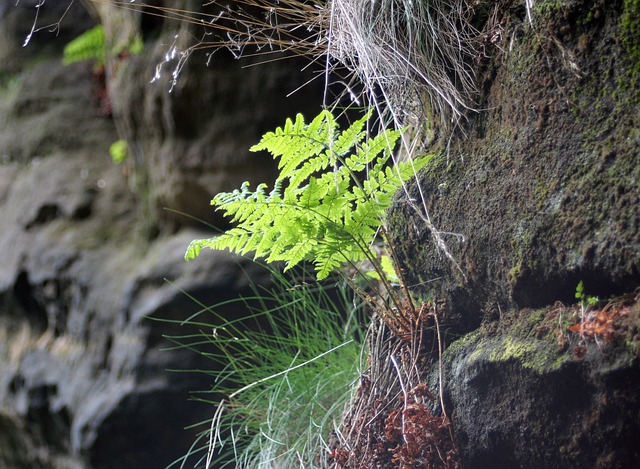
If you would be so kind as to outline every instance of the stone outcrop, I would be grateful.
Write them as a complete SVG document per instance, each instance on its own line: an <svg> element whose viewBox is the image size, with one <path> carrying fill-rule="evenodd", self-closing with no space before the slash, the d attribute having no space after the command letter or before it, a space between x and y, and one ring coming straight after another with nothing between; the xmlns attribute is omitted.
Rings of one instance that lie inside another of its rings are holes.
<svg viewBox="0 0 640 469"><path fill-rule="evenodd" d="M628 294L635 296L640 285L640 157L638 63L637 2L568 1L564 2L536 1L533 10L534 25L529 24L523 2L506 2L498 9L492 38L499 43L478 62L479 112L469 117L464 136L452 140L446 150L418 178L421 192L415 183L399 197L390 217L390 231L409 284L417 296L432 292L446 303L441 326L450 345L444 355L444 393L463 467L634 467L640 463L640 455L632 436L638 434L640 358L637 305L620 331L610 323L595 334L576 327L569 332L570 322L587 321L603 303L584 316L566 307L575 302L578 283L584 281L584 294L607 298ZM549 337L540 327L539 309L549 315L546 330L556 331ZM416 211L426 211L437 233L430 231ZM437 242L443 240L451 259Z"/></svg>
<svg viewBox="0 0 640 469"><path fill-rule="evenodd" d="M187 265L182 258L190 240L211 234L187 218L176 219L165 207L214 222L208 202L216 192L249 180L265 180L275 172L265 155L249 155L247 149L267 130L296 110L317 112L311 100L282 105L286 95L305 80L294 61L244 71L236 61L216 57L208 67L195 55L172 93L168 94L168 70L159 82L150 84L155 68L176 34L189 34L183 25L159 24L155 30L145 32L145 50L137 56L113 58L108 82L101 81L96 64L91 61L62 66L62 46L92 25L90 17L76 1L61 22L58 36L45 29L37 32L25 49L21 46L33 23L35 2L20 2L18 7L0 7L0 170L0 466L15 468L114 468L163 467L186 454L203 428L183 429L211 417L211 407L191 401L189 392L210 388L209 378L203 374L173 373L167 370L207 369L217 365L186 349L165 350L173 343L164 337L211 332L176 324L202 309L189 295L208 305L249 292L250 282L267 283L267 275L249 262L224 253L211 253ZM55 24L65 11L65 2L44 2L37 25ZM114 165L108 152L111 143L128 137L129 158L123 165ZM120 121L104 114L105 85L110 93L106 98ZM221 314L240 315L243 309L229 306ZM140 17L129 14L133 25L140 28Z"/></svg>
<svg viewBox="0 0 640 469"><path fill-rule="evenodd" d="M488 325L453 343L444 354L444 398L452 421L457 446L464 467L527 468L550 467L635 467L640 459L635 437L640 431L640 378L638 325L640 321L640 302L624 308L612 338L606 339L602 336L589 338L566 330L569 319L578 312L558 305L542 310L525 310L494 328ZM432 383L437 387L437 376L433 376Z"/></svg>

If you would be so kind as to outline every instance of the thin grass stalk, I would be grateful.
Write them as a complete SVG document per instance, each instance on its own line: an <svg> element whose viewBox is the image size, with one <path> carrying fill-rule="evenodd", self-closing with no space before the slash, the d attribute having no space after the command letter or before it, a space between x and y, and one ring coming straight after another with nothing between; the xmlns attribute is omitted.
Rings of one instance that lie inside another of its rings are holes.
<svg viewBox="0 0 640 469"><path fill-rule="evenodd" d="M190 50L209 49L213 51L226 48L236 57L258 54L288 53L305 56L314 62L323 64L326 84L338 65L344 66L363 84L366 100L382 111L399 127L422 120L427 116L436 116L443 128L447 129L460 120L466 111L473 108L473 97L476 91L472 69L467 65L476 54L478 32L468 23L473 10L465 0L329 0L322 2L299 0L237 0L233 2L213 0L206 3L207 11L110 0L86 0L95 3L105 3L125 9L139 11L197 25L206 31ZM354 87L346 84L347 94L360 103L364 98L353 94ZM326 107L332 107L338 102L330 103L325 88ZM340 93L337 102L344 96Z"/></svg>

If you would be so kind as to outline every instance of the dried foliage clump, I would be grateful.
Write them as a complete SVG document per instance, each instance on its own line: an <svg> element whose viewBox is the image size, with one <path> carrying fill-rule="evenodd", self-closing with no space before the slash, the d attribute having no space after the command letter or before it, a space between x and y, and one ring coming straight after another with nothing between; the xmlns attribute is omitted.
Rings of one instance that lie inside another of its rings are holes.
<svg viewBox="0 0 640 469"><path fill-rule="evenodd" d="M555 341L559 355L568 351L574 359L581 360L589 353L601 353L602 349L612 350L616 348L625 348L640 357L640 294L637 290L609 300L600 300L593 297L590 303L584 301L579 304L566 305L559 301L543 310L536 311L524 310L510 319L504 318L497 324L490 328L484 325L485 332L493 335L507 330L512 327L517 327L517 323L528 324L521 319L527 316L536 324L532 331L526 327L522 333L532 333L537 340ZM590 347L594 343L596 347Z"/></svg>
<svg viewBox="0 0 640 469"><path fill-rule="evenodd" d="M391 461L394 467L410 469L427 468L456 468L460 467L457 451L451 435L451 426L446 416L433 416L424 399L436 399L424 384L420 384L408 392L407 400L402 402L402 407L390 412L385 421L385 434L386 445L390 447Z"/></svg>
<svg viewBox="0 0 640 469"><path fill-rule="evenodd" d="M474 76L468 65L476 54L476 41L479 35L469 22L474 10L467 1L428 0L424 1L400 0L334 0L327 3L329 26L327 42L330 56L348 67L364 85L371 101L378 107L386 107L398 126L428 117L436 117L445 128L458 121L471 105L475 91Z"/></svg>
<svg viewBox="0 0 640 469"><path fill-rule="evenodd" d="M481 34L470 25L475 12L474 6L466 0L330 0L317 2L304 0L210 0L200 6L191 2L176 2L169 6L143 2L108 2L124 8L198 25L203 32L190 47L180 52L178 70L193 51L203 49L213 52L226 48L237 58L258 55L265 61L277 60L294 55L303 55L318 66L318 77L326 80L327 88L333 83L333 99L325 92L327 106L335 105L346 97L358 106L373 105L383 117L397 126L413 125L416 129L430 120L446 128L456 124L467 110L472 107L475 93L474 76L470 65L478 54ZM89 0L95 3L103 3L108 0Z"/></svg>
<svg viewBox="0 0 640 469"><path fill-rule="evenodd" d="M460 464L449 420L446 414L434 415L431 410L437 398L425 384L426 376L432 366L437 366L437 324L434 309L430 309L430 314L420 315L411 330L411 341L389 328L385 319L378 317L374 318L370 334L369 367L361 377L360 384L345 414L343 422L332 434L330 439L327 465L334 469L402 468L459 468ZM409 318L413 313L406 311Z"/></svg>
<svg viewBox="0 0 640 469"><path fill-rule="evenodd" d="M627 338L632 341L636 335L629 334L629 330L632 326L634 322L629 320L629 316L637 316L639 308L640 294L634 293L609 301L602 308L594 307L588 307L583 305L576 308L573 316L577 318L577 322L569 327L569 331L579 334L584 339L591 339L597 342L603 340L607 343L611 343L615 342L617 338Z"/></svg>

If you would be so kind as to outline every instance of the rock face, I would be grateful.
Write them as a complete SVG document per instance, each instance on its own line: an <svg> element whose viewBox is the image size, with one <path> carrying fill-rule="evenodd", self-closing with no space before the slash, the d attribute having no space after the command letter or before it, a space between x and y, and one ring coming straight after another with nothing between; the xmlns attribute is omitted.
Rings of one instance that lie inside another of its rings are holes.
<svg viewBox="0 0 640 469"><path fill-rule="evenodd" d="M511 9L500 9L501 22L494 27L503 32L501 45L509 45L510 53L496 52L480 66L482 91L478 108L488 109L471 117L466 137L458 140L420 176L421 194L413 186L410 196L416 203L401 197L390 222L407 267L409 285L439 285L462 330L471 330L479 324L482 311L543 306L557 300L572 301L578 281L583 280L589 294L605 296L632 290L640 284L640 193L637 186L640 179L638 121L640 117L637 52L629 44L637 44L637 29L626 24L638 15L632 2L569 1L565 2L537 2L535 28L528 25L521 2L514 2ZM425 210L461 269L457 269L444 255L414 210Z"/></svg>
<svg viewBox="0 0 640 469"><path fill-rule="evenodd" d="M146 53L115 62L108 68L110 99L122 131L130 144L143 191L149 191L152 210L164 221L180 226L194 223L194 217L224 228L228 224L210 208L209 201L217 192L234 190L247 180L254 186L261 182L275 180L275 167L267 156L246 151L265 133L281 125L286 117L293 117L297 113L318 114L323 84L322 79L315 79L308 63L291 57L284 61L270 61L262 56L252 59L235 60L227 51L219 51L209 58L210 51L190 50L194 37L206 37L207 29L195 27L191 24L157 20L151 25L138 25L139 32L145 37L161 34L160 38L146 46ZM202 7L202 13L214 16L220 12L214 6L200 7L192 2L182 2L188 12ZM123 19L112 26L112 36L118 38L129 28ZM104 5L98 10L106 25L110 24L114 9ZM190 57L183 66L179 60L188 53ZM293 92L308 82L301 91ZM153 77L155 86L148 86ZM177 70L179 78L174 82Z"/></svg>
<svg viewBox="0 0 640 469"><path fill-rule="evenodd" d="M549 308L556 302L575 303L576 286L583 280L587 294L604 298L634 291L640 284L640 157L638 61L638 2L567 1L559 2L536 1L533 10L534 26L529 24L523 2L504 2L497 10L494 40L499 42L478 65L480 92L477 114L470 117L463 137L453 140L445 152L422 173L406 195L400 195L390 216L391 234L407 278L417 295L433 292L446 301L446 338L451 345L445 353L445 397L464 467L634 467L640 464L640 454L632 436L638 434L640 355L632 334L622 333L609 343L599 334L586 335L566 330L569 325L556 315L554 328L559 336L574 338L561 348L554 338L536 336L536 322L528 319L522 308ZM417 212L426 210L438 233L430 232ZM436 243L443 240L455 264ZM637 313L629 329L638 331ZM512 323L519 323L517 335L509 328Z"/></svg>
<svg viewBox="0 0 640 469"><path fill-rule="evenodd" d="M640 431L640 373L637 329L640 316L640 304L636 303L632 308L626 309L617 340L610 343L601 337L597 342L566 331L566 321L571 314L559 307L536 311L523 310L512 323L493 330L485 327L453 343L444 354L444 395L453 424L456 441L464 467L528 468L549 467L636 467L640 459L635 437Z"/></svg>
<svg viewBox="0 0 640 469"><path fill-rule="evenodd" d="M213 221L207 204L214 193L245 180L266 180L274 170L264 156L244 156L263 131L284 120L291 108L273 105L305 80L292 61L245 74L235 62L220 58L207 67L194 56L186 78L168 95L166 76L160 84L149 84L160 53L183 26L161 25L146 37L145 51L140 56L115 58L118 70L107 84L119 122L101 114L97 98L104 95L104 84L95 78L94 63L61 64L62 46L92 25L89 15L75 2L60 25L58 37L42 29L25 49L20 48L33 23L35 1L0 7L0 95L0 368L0 466L14 468L114 468L163 467L186 454L202 428L183 429L211 417L211 406L189 401L189 392L209 388L206 375L168 372L209 368L216 365L187 349L163 350L172 344L165 336L201 333L168 321L182 321L201 309L188 295L208 305L249 292L250 282L267 283L267 275L250 263L223 253L212 253L186 265L182 257L190 240L210 234L160 211L164 206ZM120 167L111 162L109 146L124 135L129 137L130 159ZM37 25L56 23L65 11L61 2L44 2ZM301 105L299 97L295 110L317 112L312 102ZM239 316L243 312L230 306L220 313ZM133 24L140 28L140 18L132 15Z"/></svg>

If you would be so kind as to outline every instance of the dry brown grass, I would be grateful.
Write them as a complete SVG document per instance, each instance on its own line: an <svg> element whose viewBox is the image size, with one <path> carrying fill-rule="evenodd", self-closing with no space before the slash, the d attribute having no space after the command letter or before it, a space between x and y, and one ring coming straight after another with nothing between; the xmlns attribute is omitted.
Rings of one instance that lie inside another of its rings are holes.
<svg viewBox="0 0 640 469"><path fill-rule="evenodd" d="M412 324L412 329L402 336L388 326L388 321L380 316L375 316L370 329L368 367L361 377L359 385L346 411L342 422L331 435L326 466L335 469L409 468L446 468L451 469L460 467L457 449L453 440L450 422L444 411L439 415L432 413L431 409L437 399L442 403L442 394L438 397L424 384L432 367L438 366L439 344L436 318L438 313L433 305L428 305Z"/></svg>
<svg viewBox="0 0 640 469"><path fill-rule="evenodd" d="M375 105L385 125L424 127L430 123L450 130L472 106L475 89L473 72L468 65L475 55L478 32L469 24L473 9L466 0L449 1L445 0L330 0L323 2L299 0L215 0L203 3L190 1L175 2L168 6L150 3L101 0L87 0L96 3L107 3L119 7L197 25L205 32L199 37L195 37L185 56L195 50L208 49L211 53L225 48L238 58L259 54L264 61L277 60L294 55L303 55L323 69L327 88L332 85L336 94L325 92L325 105L330 108L348 98L356 106ZM348 72L339 76L338 70Z"/></svg>

